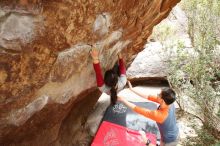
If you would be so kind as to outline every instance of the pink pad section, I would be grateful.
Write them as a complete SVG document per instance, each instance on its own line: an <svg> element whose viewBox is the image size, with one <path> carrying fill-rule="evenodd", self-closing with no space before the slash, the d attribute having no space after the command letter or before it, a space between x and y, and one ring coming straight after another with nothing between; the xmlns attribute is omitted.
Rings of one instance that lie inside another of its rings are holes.
<svg viewBox="0 0 220 146"><path fill-rule="evenodd" d="M93 141L91 146L146 146L146 144L144 144L141 136L139 132L135 130L132 130L122 126L112 123L105 121L103 121ZM151 141L151 143L156 145L156 134L146 133L147 139L148 137Z"/></svg>

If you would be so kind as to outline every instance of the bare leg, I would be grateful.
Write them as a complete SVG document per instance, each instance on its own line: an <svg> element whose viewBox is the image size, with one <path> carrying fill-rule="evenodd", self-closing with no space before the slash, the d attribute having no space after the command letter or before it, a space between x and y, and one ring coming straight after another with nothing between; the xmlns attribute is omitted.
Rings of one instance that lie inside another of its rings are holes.
<svg viewBox="0 0 220 146"><path fill-rule="evenodd" d="M140 130L139 132L141 135L143 143L146 144L148 140L147 136L146 138L146 133L144 131ZM149 146L155 146L155 145L150 143Z"/></svg>
<svg viewBox="0 0 220 146"><path fill-rule="evenodd" d="M146 133L145 132L140 130L139 132L141 135L143 143L145 143L146 145L148 138L146 137Z"/></svg>

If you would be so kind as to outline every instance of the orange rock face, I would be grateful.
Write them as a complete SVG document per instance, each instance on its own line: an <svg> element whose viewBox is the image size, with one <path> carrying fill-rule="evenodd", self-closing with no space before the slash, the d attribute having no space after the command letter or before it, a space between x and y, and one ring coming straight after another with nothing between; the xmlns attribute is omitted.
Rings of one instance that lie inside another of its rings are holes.
<svg viewBox="0 0 220 146"><path fill-rule="evenodd" d="M51 144L62 145L62 141L59 141L67 127L62 125L62 123L72 123L72 136L76 132L96 101L99 95L97 89L95 92L96 82L91 59L89 55L89 51L92 45L99 49L101 53L100 59L103 70L110 69L117 59L116 54L122 50L127 62L132 61L137 53L142 50L144 45L154 26L166 17L172 9L180 0L98 0L21 0L17 1L11 0L1 0L0 3L0 144L9 145L9 144L26 145L47 145ZM63 122L65 119L71 119L71 122ZM74 118L67 118L73 113ZM64 144L68 144L68 139L66 139Z"/></svg>

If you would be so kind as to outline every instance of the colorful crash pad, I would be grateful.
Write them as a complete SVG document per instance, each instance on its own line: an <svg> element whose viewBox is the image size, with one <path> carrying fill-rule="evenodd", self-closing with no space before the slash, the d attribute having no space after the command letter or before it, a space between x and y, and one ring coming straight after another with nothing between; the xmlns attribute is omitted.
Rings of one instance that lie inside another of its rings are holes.
<svg viewBox="0 0 220 146"><path fill-rule="evenodd" d="M103 121L99 128L99 129L91 145L92 146L145 146L145 144L144 144L140 133L138 132L140 131L130 129L120 125L105 121ZM151 140L152 144L156 144L156 135L151 133L148 133L146 134L147 138Z"/></svg>

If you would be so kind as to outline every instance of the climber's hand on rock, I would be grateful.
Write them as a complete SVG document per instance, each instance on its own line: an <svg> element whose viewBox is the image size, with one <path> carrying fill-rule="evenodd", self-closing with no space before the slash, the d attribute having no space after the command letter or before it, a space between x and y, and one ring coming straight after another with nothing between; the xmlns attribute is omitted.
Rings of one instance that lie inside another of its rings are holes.
<svg viewBox="0 0 220 146"><path fill-rule="evenodd" d="M92 58L94 63L97 62L99 62L99 52L96 48L92 48L90 51L90 54Z"/></svg>
<svg viewBox="0 0 220 146"><path fill-rule="evenodd" d="M119 57L117 58L122 59L122 55L119 51L118 56Z"/></svg>

